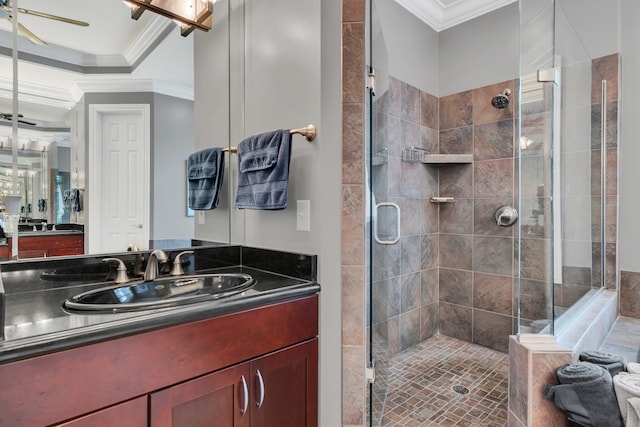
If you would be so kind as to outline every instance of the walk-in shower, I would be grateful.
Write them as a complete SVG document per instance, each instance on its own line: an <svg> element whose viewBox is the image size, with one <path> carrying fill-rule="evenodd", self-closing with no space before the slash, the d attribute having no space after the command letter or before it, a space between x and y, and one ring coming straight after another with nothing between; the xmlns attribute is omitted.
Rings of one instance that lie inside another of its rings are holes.
<svg viewBox="0 0 640 427"><path fill-rule="evenodd" d="M370 245L368 249L369 304L368 317L370 368L376 374L370 387L369 426L458 425L506 425L509 337L537 333L555 335L565 322L557 321L561 314L577 312L584 300L606 286L615 286L615 164L617 132L617 93L603 96L602 81L617 76L617 46L593 53L584 39L585 16L575 13L581 6L570 0L521 0L445 29L430 26L393 0L369 0L368 74L377 91L368 93L368 156ZM513 206L509 218L495 214ZM405 155L420 150L419 158Z"/></svg>

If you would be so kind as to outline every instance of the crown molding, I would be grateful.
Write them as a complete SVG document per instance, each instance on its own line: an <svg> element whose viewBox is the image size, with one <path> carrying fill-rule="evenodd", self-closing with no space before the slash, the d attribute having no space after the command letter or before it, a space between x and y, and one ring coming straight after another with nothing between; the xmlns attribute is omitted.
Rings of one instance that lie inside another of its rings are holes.
<svg viewBox="0 0 640 427"><path fill-rule="evenodd" d="M77 80L71 91L72 95L76 102L80 100L85 93L125 92L152 92L185 99L190 100L194 100L194 93L193 88L162 81L156 81L149 79L110 78L108 79L97 79Z"/></svg>
<svg viewBox="0 0 640 427"><path fill-rule="evenodd" d="M397 3L438 32L442 31L512 3L518 0L459 0L447 6L443 5L439 0L396 0Z"/></svg>

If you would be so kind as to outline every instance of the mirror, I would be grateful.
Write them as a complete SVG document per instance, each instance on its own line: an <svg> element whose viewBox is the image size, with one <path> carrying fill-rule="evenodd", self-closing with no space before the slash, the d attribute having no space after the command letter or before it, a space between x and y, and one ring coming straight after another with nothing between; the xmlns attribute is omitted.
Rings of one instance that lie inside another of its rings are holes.
<svg viewBox="0 0 640 427"><path fill-rule="evenodd" d="M52 144L46 148L48 159L47 170L41 172L48 202L44 215L50 223L71 222L84 224L86 253L118 252L126 250L129 242L144 250L148 247L181 247L189 245L194 235L194 217L188 216L186 206L185 160L195 147L194 116L194 34L182 38L176 23L147 11L137 21L131 19L128 7L119 1L92 3L81 0L68 0L58 4L48 4L35 0L14 0L23 8L87 22L90 26L84 27L22 13L18 14L18 21L45 42L48 46L38 46L20 35L18 39L18 111L12 111L12 78L0 77L0 112L15 114L26 122L19 125L19 141L29 132L68 134L67 147ZM97 132L98 127L104 132L111 125L104 120L120 114L114 108L129 105L148 106L148 118L142 123L145 134L140 165L132 170L144 170L143 175L136 175L136 186L128 177L126 188L142 188L141 197L106 189L103 184L122 176L123 164L113 152L93 151L96 141L103 140L106 134ZM115 247L110 241L105 216L117 211L123 217L134 211L141 215L131 225L121 226L123 238ZM12 25L3 18L0 22L0 66L11 70ZM82 212L66 215L58 207L66 192L75 188L82 194ZM216 31L229 31L229 26L219 21L228 19L229 2L218 2L214 9L214 29L205 36L212 37ZM111 179L105 179L101 188L94 185L108 168L105 163L119 168ZM10 134L12 121L0 115L0 130ZM228 212L217 216L228 230ZM139 199L146 199L149 204L139 207ZM138 229L143 233L135 238ZM208 229L215 225L207 222Z"/></svg>

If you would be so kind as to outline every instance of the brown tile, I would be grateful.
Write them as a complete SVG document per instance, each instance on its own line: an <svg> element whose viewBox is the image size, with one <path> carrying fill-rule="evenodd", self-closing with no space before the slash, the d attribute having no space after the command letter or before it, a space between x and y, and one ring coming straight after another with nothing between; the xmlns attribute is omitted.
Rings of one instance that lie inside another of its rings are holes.
<svg viewBox="0 0 640 427"><path fill-rule="evenodd" d="M530 376L529 356L529 352L522 344L518 343L514 336L511 336L509 342L509 410L520 420L527 422L530 409L528 403L528 388Z"/></svg>
<svg viewBox="0 0 640 427"><path fill-rule="evenodd" d="M420 90L415 87L408 84L409 83L401 82L401 119L415 124L420 125L421 121L421 99Z"/></svg>
<svg viewBox="0 0 640 427"><path fill-rule="evenodd" d="M342 266L342 341L343 345L364 345L364 307L362 302L365 298L365 289L364 266Z"/></svg>
<svg viewBox="0 0 640 427"><path fill-rule="evenodd" d="M465 126L461 127L440 131L439 152L441 154L473 154L473 134L474 126Z"/></svg>
<svg viewBox="0 0 640 427"><path fill-rule="evenodd" d="M473 298L473 288L472 273L469 271L440 268L439 271L439 299L442 301L460 305L472 306Z"/></svg>
<svg viewBox="0 0 640 427"><path fill-rule="evenodd" d="M421 263L422 265L421 246L422 242L420 236L405 236L400 239L401 255L401 274L406 274L418 272L422 270Z"/></svg>
<svg viewBox="0 0 640 427"><path fill-rule="evenodd" d="M433 268L437 267L439 258L439 238L438 234L426 234L421 236L421 269L424 270Z"/></svg>
<svg viewBox="0 0 640 427"><path fill-rule="evenodd" d="M438 268L429 268L431 269L421 270L421 305L424 307L438 302L439 298L439 283Z"/></svg>
<svg viewBox="0 0 640 427"><path fill-rule="evenodd" d="M523 319L532 320L551 319L550 293L551 291L548 282L538 281L539 280L520 279L520 314ZM514 292L514 298L517 296Z"/></svg>
<svg viewBox="0 0 640 427"><path fill-rule="evenodd" d="M343 184L362 184L364 181L364 106L361 104L347 104L343 106L343 133L342 156L342 180Z"/></svg>
<svg viewBox="0 0 640 427"><path fill-rule="evenodd" d="M436 130L440 129L439 128L438 119L439 121L438 104L438 98L432 95L422 91L420 91L421 119L421 124L422 126Z"/></svg>
<svg viewBox="0 0 640 427"><path fill-rule="evenodd" d="M419 272L401 276L401 297L400 301L401 303L400 312L403 314L421 307L421 277Z"/></svg>
<svg viewBox="0 0 640 427"><path fill-rule="evenodd" d="M509 342L509 337L512 332L512 317L486 311L473 309L473 342L482 346L506 353L508 352Z"/></svg>
<svg viewBox="0 0 640 427"><path fill-rule="evenodd" d="M473 237L468 235L441 234L439 243L440 261L440 267L464 270L472 270L472 253Z"/></svg>
<svg viewBox="0 0 640 427"><path fill-rule="evenodd" d="M473 124L473 92L472 90L442 97L441 97L439 101L440 130L442 130L471 125Z"/></svg>
<svg viewBox="0 0 640 427"><path fill-rule="evenodd" d="M473 246L474 256L473 267L474 271L479 272L502 275L509 275L513 274L514 268L514 239L510 237L504 237L482 236L478 235L474 237L474 248Z"/></svg>
<svg viewBox="0 0 640 427"><path fill-rule="evenodd" d="M401 228L401 235L405 236L414 235L420 235L422 228L422 212L423 204L420 198L416 199L408 197L403 197L400 204Z"/></svg>
<svg viewBox="0 0 640 427"><path fill-rule="evenodd" d="M429 305L423 306L420 311L421 317L420 335L420 340L423 341L436 335L438 331L438 303L434 303Z"/></svg>
<svg viewBox="0 0 640 427"><path fill-rule="evenodd" d="M416 309L400 315L401 329L401 349L405 350L417 344L420 340L420 329L421 323L420 312L420 308Z"/></svg>
<svg viewBox="0 0 640 427"><path fill-rule="evenodd" d="M453 203L440 204L439 215L440 233L466 234L471 234L473 231L473 200L459 198Z"/></svg>
<svg viewBox="0 0 640 427"><path fill-rule="evenodd" d="M474 99L473 103L474 123L475 125L499 121L512 118L514 109L517 105L514 101L513 96L515 92L514 87L514 81L510 80L479 88L474 90ZM493 107L492 103L492 99L499 94L503 93L506 88L512 93L509 97L509 104L506 108L500 109Z"/></svg>
<svg viewBox="0 0 640 427"><path fill-rule="evenodd" d="M349 0L342 2L343 6L342 19L343 22L356 22L365 20L365 0Z"/></svg>
<svg viewBox="0 0 640 427"><path fill-rule="evenodd" d="M364 187L357 185L343 185L342 192L342 265L364 265L364 234L363 230L364 224L363 220L364 214Z"/></svg>
<svg viewBox="0 0 640 427"><path fill-rule="evenodd" d="M363 22L361 23L346 23L342 25L343 43L343 49L342 53L343 61L343 103L364 103L364 91L363 86L365 66L364 62L365 42L365 26Z"/></svg>
<svg viewBox="0 0 640 427"><path fill-rule="evenodd" d="M618 94L619 70L619 54L617 53L594 59L592 62L593 66L592 78L592 103L599 103L601 99L601 80L607 80L607 100L615 100L619 98Z"/></svg>
<svg viewBox="0 0 640 427"><path fill-rule="evenodd" d="M439 307L439 316L440 314L439 325L440 333L447 336L470 342L472 338L472 311L471 307L465 307L447 303L445 302L440 302Z"/></svg>
<svg viewBox="0 0 640 427"><path fill-rule="evenodd" d="M438 218L439 216L439 208L438 204L430 202L429 198L422 198L422 226L421 230L422 234L437 233L439 228Z"/></svg>
<svg viewBox="0 0 640 427"><path fill-rule="evenodd" d="M474 199L474 211L473 215L474 223L474 234L479 235L492 235L497 236L512 237L517 229L517 227L504 227L498 226L495 217L496 212L500 207L507 206L516 206L512 197L497 198Z"/></svg>
<svg viewBox="0 0 640 427"><path fill-rule="evenodd" d="M437 154L439 149L439 133L437 130L422 126L421 125L420 132L420 136L421 140L419 145L426 150L427 154Z"/></svg>
<svg viewBox="0 0 640 427"><path fill-rule="evenodd" d="M379 107L381 112L400 119L401 103L401 90L402 82L394 77L390 76L388 78L388 85L386 91L380 95L381 102Z"/></svg>
<svg viewBox="0 0 640 427"><path fill-rule="evenodd" d="M513 120L510 119L474 126L474 158L477 160L488 160L506 158L512 158L514 154L514 135Z"/></svg>
<svg viewBox="0 0 640 427"><path fill-rule="evenodd" d="M475 272L473 276L474 277L473 296L473 306L480 309L494 312L506 315L512 315L513 298L512 294L513 286L513 277L479 273Z"/></svg>
<svg viewBox="0 0 640 427"><path fill-rule="evenodd" d="M440 186L440 191L439 195L445 197L472 198L474 194L473 191L473 167L470 165L458 165L445 168L440 168L439 172Z"/></svg>
<svg viewBox="0 0 640 427"><path fill-rule="evenodd" d="M514 184L513 159L503 159L501 160L479 161L474 162L474 195L479 198L496 197L513 196L514 192Z"/></svg>
<svg viewBox="0 0 640 427"><path fill-rule="evenodd" d="M551 243L549 239L534 239L522 238L520 242L520 271L522 277L537 280L550 281L551 275L551 259L552 255L551 248Z"/></svg>
<svg viewBox="0 0 640 427"><path fill-rule="evenodd" d="M640 299L636 296L640 295L640 273L622 270L620 278L620 314L623 316L627 316L635 318L640 318Z"/></svg>
<svg viewBox="0 0 640 427"><path fill-rule="evenodd" d="M522 156L535 156L542 155L546 152L544 147L549 146L552 136L552 116L550 112L546 112L524 116L521 118L521 140L523 141L520 145L520 152ZM514 147L514 151L517 151L517 147Z"/></svg>
<svg viewBox="0 0 640 427"><path fill-rule="evenodd" d="M567 363L573 362L573 357L571 352L552 352L548 353L532 352L531 358L532 370L537 374L532 376L530 389L531 397L531 425L536 426L558 426L565 425L566 421L566 414L558 408L551 401L544 399L544 391L547 384L557 384L556 373L557 368Z"/></svg>
<svg viewBox="0 0 640 427"><path fill-rule="evenodd" d="M362 390L364 382L364 371L362 368L365 362L364 346L343 346L342 353L343 374L342 378L342 416L343 424L360 425L364 425L365 409L365 404L364 395Z"/></svg>

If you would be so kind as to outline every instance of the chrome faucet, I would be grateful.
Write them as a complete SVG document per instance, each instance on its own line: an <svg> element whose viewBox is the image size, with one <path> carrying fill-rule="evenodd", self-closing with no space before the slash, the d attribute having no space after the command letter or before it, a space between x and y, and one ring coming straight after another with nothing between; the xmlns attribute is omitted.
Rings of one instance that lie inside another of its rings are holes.
<svg viewBox="0 0 640 427"><path fill-rule="evenodd" d="M144 281L154 281L159 274L158 262L163 263L168 261L167 254L163 250L157 249L152 251L148 258L146 267L144 273Z"/></svg>

